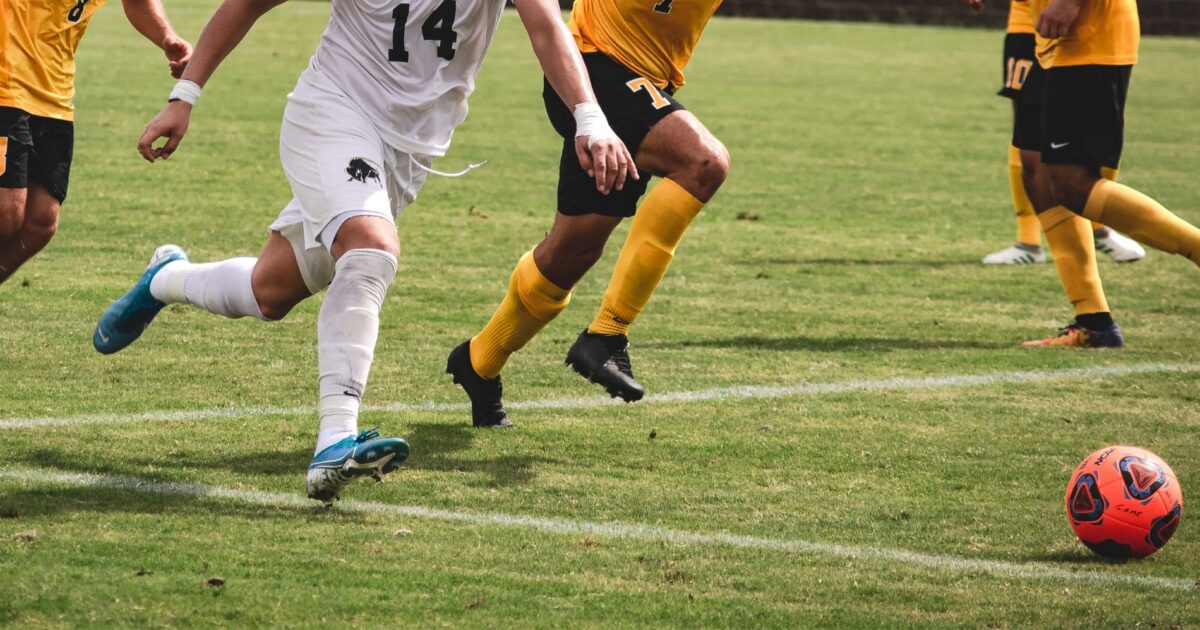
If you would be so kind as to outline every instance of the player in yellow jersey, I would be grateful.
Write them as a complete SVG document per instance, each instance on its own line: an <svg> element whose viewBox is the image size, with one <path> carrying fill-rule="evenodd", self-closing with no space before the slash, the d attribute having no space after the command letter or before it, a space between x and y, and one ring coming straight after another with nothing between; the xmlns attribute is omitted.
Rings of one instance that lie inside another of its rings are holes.
<svg viewBox="0 0 1200 630"><path fill-rule="evenodd" d="M627 333L667 270L685 230L726 179L730 159L726 148L673 95L685 84L684 70L704 29L722 0L576 0L568 24L583 55L600 107L633 156L641 178L631 178L606 195L601 193L576 156L574 117L549 86L543 93L549 119L564 140L559 176L557 214L545 238L521 258L511 276L508 292L486 326L474 337L453 349L446 369L470 396L475 427L511 427L503 407L500 373L509 358L567 306L573 287L599 258L613 229L626 217L635 216L596 317L568 351L565 361L577 372L628 402L640 400L645 392L633 376L629 361ZM663 178L639 205L651 175Z"/></svg>
<svg viewBox="0 0 1200 630"><path fill-rule="evenodd" d="M60 206L66 198L73 148L75 53L89 21L106 0L4 0L0 5L0 284L49 243L57 228ZM160 0L122 0L126 16L135 29L165 52L173 75L179 77L190 56L191 45L176 35L167 19Z"/></svg>
<svg viewBox="0 0 1200 630"><path fill-rule="evenodd" d="M1153 199L1129 187L1103 177L1102 168L1117 168L1123 148L1124 110L1130 77L1138 56L1140 29L1136 0L1029 0L1030 12L1036 23L1038 61L1046 71L1042 100L1041 133L1037 140L1017 138L1022 153L1039 154L1044 167L1039 177L1024 180L1055 260L1056 269L1075 312L1075 318L1054 337L1025 343L1031 346L1060 346L1086 348L1118 348L1124 345L1124 336L1113 319L1099 277L1089 220L1099 221L1159 250L1183 256L1200 266L1200 229L1175 215ZM982 0L966 0L972 6L982 5Z"/></svg>
<svg viewBox="0 0 1200 630"><path fill-rule="evenodd" d="M1013 101L1014 122L1013 141L1008 150L1008 167L1011 193L1016 212L1017 234L1015 244L984 256L983 264L1029 264L1047 262L1041 245L1042 231L1032 204L1025 190L1023 176L1036 177L1041 166L1039 156L1027 156L1028 169L1023 168L1020 151L1017 147L1015 137L1024 136L1040 139L1041 95L1045 73L1036 60L1036 35L1027 0L1011 0L1002 61L1002 87L998 94ZM1145 251L1138 243L1098 223L1093 223L1093 233L1096 249L1107 254L1116 262L1133 262L1145 258ZM1105 168L1105 176L1115 180L1115 170Z"/></svg>

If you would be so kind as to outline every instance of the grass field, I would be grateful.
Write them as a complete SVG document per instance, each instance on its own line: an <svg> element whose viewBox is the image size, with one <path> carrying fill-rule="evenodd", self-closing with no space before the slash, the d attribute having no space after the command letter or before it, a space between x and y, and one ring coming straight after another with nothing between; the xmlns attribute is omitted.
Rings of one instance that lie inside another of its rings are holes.
<svg viewBox="0 0 1200 630"><path fill-rule="evenodd" d="M1060 505L1068 473L1089 451L1109 443L1139 443L1171 461L1188 496L1200 487L1200 278L1190 262L1155 252L1134 266L1101 261L1101 274L1130 346L1111 352L1030 351L1018 342L1051 332L1071 316L1052 267L984 268L977 258L1009 242L1013 230L1005 167L1009 105L995 96L1001 35L992 31L717 19L697 52L682 98L732 150L733 176L689 234L666 281L632 334L635 368L651 393L698 392L625 406L591 404L601 394L560 364L567 346L593 315L621 241L580 286L570 309L512 362L505 376L509 401L568 401L513 409L518 431L474 432L442 367L447 351L486 322L515 261L550 225L559 144L540 111L540 76L516 16L507 16L444 169L488 158L489 166L457 181L434 177L401 221L402 265L385 307L364 424L409 438L415 454L387 483L354 485L331 512L301 497L314 434L316 298L279 324L227 320L172 306L128 352L102 358L89 345L95 319L132 281L155 245L176 241L197 261L254 253L289 193L275 153L284 96L305 64L327 17L323 4L290 3L269 14L212 80L181 151L166 164L141 163L133 144L172 84L156 52L134 34L115 5L98 14L80 50L76 165L58 239L0 292L0 625L200 625L725 626L909 625L1186 627L1200 625L1200 524L1186 515L1171 545L1149 560L1121 565L1101 563L1073 539ZM1200 53L1198 40L1149 38L1133 81L1123 179L1200 222L1198 82L1181 80ZM182 33L193 39L216 4L189 0L167 7Z"/></svg>

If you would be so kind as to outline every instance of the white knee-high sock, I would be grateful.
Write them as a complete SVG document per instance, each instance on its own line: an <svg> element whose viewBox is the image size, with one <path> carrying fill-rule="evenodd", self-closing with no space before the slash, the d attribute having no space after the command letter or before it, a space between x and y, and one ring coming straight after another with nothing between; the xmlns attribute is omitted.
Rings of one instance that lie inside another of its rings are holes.
<svg viewBox="0 0 1200 630"><path fill-rule="evenodd" d="M240 257L212 263L196 264L180 261L170 263L160 270L151 281L150 292L155 298L167 303L188 303L210 312L232 318L251 316L260 319L266 319L261 312L251 284L252 273L258 258Z"/></svg>
<svg viewBox="0 0 1200 630"><path fill-rule="evenodd" d="M389 286L396 274L397 260L391 253L375 249L352 249L344 254L335 265L335 274L318 316L319 404L320 427L316 452L356 433L359 405L366 386L378 333L380 311Z"/></svg>

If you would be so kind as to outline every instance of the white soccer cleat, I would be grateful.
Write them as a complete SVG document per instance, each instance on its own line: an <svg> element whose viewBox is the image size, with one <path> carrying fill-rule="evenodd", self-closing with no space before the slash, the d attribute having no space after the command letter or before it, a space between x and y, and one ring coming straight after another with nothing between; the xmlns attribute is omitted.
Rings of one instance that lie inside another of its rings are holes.
<svg viewBox="0 0 1200 630"><path fill-rule="evenodd" d="M1108 254L1116 263L1135 262L1142 259L1147 255L1144 248L1136 241L1108 227L1104 236L1096 236L1095 241L1095 250Z"/></svg>
<svg viewBox="0 0 1200 630"><path fill-rule="evenodd" d="M1010 265L1027 264L1039 264L1048 262L1046 255L1040 246L1031 246L1020 243L1016 243L1006 248L989 254L982 259L982 263L995 265L1006 264Z"/></svg>

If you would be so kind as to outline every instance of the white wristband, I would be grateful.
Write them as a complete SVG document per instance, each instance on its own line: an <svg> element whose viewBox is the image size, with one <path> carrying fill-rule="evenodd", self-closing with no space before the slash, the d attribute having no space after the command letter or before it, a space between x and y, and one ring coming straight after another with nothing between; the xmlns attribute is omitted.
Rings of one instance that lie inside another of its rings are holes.
<svg viewBox="0 0 1200 630"><path fill-rule="evenodd" d="M196 83L189 80L183 79L178 81L172 90L168 100L169 102L177 100L184 101L194 107L199 98L201 93L201 87Z"/></svg>
<svg viewBox="0 0 1200 630"><path fill-rule="evenodd" d="M590 148L598 141L616 137L615 133L610 126L603 112L598 104L593 102L585 102L577 105L574 111L574 116L576 123L576 137L589 136L588 147Z"/></svg>

